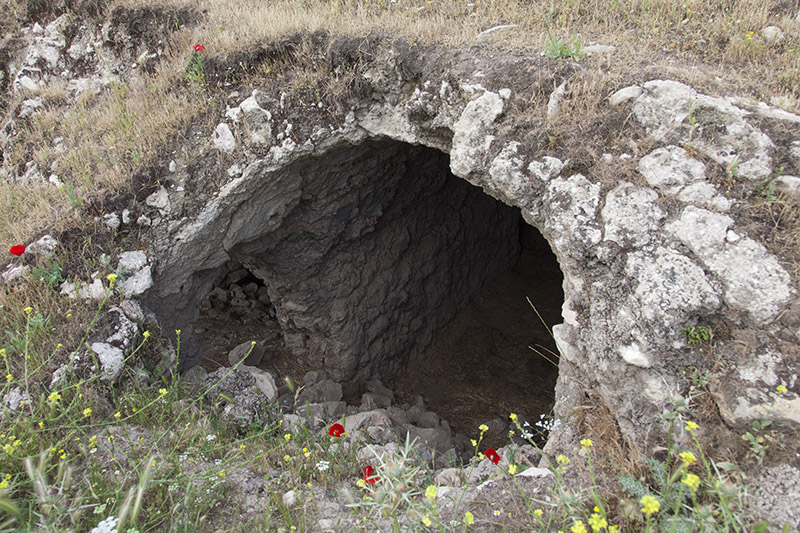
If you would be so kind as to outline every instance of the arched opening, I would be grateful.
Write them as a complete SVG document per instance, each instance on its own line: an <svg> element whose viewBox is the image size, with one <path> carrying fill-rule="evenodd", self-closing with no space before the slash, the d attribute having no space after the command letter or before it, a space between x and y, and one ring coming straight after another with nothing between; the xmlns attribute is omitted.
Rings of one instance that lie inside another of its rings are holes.
<svg viewBox="0 0 800 533"><path fill-rule="evenodd" d="M376 377L395 388L401 401L412 403L421 395L426 409L438 412L458 431L472 434L479 423L501 424L509 412L517 412L536 424L552 407L557 368L556 348L546 329L560 320L562 274L545 238L522 220L519 210L503 204L450 172L448 156L438 150L387 140L338 147L319 157L307 157L272 172L235 215L233 245L225 248L231 260L213 271L202 271L202 286L211 288L199 306L199 317L194 324L194 338L203 349L202 363L208 371L229 363L227 352L240 343L259 340L266 350L259 367L299 381L307 370L323 368L344 386L346 398L357 402L364 383ZM527 302L529 296L542 319Z"/></svg>

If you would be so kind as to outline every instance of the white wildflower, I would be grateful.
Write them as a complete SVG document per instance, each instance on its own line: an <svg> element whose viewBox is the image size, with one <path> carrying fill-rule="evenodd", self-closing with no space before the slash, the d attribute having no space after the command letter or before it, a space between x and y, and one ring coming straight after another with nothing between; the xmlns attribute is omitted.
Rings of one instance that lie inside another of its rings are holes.
<svg viewBox="0 0 800 533"><path fill-rule="evenodd" d="M321 460L320 461L316 463L316 465L317 469L321 472L326 471L330 466L330 465L329 461Z"/></svg>
<svg viewBox="0 0 800 533"><path fill-rule="evenodd" d="M102 521L95 527L91 531L90 533L117 533L116 525L117 525L118 520L115 516L110 516Z"/></svg>

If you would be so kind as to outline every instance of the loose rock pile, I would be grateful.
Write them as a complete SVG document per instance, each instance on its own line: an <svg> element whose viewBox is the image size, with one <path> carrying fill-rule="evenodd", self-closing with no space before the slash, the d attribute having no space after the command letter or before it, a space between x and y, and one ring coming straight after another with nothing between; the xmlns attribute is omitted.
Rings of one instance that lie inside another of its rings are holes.
<svg viewBox="0 0 800 533"><path fill-rule="evenodd" d="M265 324L269 321L275 319L275 309L271 302L268 289L263 283L245 268L235 261L229 261L226 267L228 272L223 279L216 284L199 308L209 318L217 318L230 316L237 319L243 324Z"/></svg>

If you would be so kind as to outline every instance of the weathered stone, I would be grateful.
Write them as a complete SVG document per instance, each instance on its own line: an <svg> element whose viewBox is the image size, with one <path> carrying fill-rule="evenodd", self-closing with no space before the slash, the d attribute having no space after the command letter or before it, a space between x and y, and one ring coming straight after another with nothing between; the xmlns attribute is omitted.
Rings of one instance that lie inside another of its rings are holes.
<svg viewBox="0 0 800 533"><path fill-rule="evenodd" d="M725 287L724 299L731 307L746 311L758 322L765 323L773 319L788 302L791 295L790 278L774 256L770 255L762 245L748 238L742 238L733 243L727 242L727 231L734 221L730 217L713 213L709 211L689 206L684 209L679 219L667 225L667 230L694 252L713 273L720 277Z"/></svg>
<svg viewBox="0 0 800 533"><path fill-rule="evenodd" d="M637 98L641 95L643 91L641 87L637 85L633 85L619 90L609 97L609 104L613 106L617 106L629 100Z"/></svg>
<svg viewBox="0 0 800 533"><path fill-rule="evenodd" d="M638 169L650 185L659 189L665 194L676 195L685 186L700 181L705 181L705 165L701 162L691 158L685 150L677 146L671 145L666 147L657 149L644 157L639 162Z"/></svg>
<svg viewBox="0 0 800 533"><path fill-rule="evenodd" d="M233 134L228 125L224 123L220 123L214 130L213 141L214 146L219 150L226 153L230 153L236 148L236 142Z"/></svg>
<svg viewBox="0 0 800 533"><path fill-rule="evenodd" d="M238 364L244 359L243 365L255 366L259 365L262 360L265 353L265 347L260 343L252 341L247 341L238 345L228 353L228 360L231 366L234 366Z"/></svg>
<svg viewBox="0 0 800 533"><path fill-rule="evenodd" d="M460 117L454 126L453 142L450 157L450 166L454 174L467 178L470 174L483 160L494 138L489 132L493 131L492 124L503 111L504 107L504 100L497 94L487 90L483 95L468 103Z"/></svg>
<svg viewBox="0 0 800 533"><path fill-rule="evenodd" d="M277 398L278 390L273 377L269 372L260 369L243 363L239 368L251 374L254 378L256 387L265 397L267 402L274 402Z"/></svg>
<svg viewBox="0 0 800 533"><path fill-rule="evenodd" d="M124 367L124 354L121 349L104 342L95 342L91 344L91 349L96 355L101 365L101 369L102 373L100 379L106 381L115 381L120 375Z"/></svg>
<svg viewBox="0 0 800 533"><path fill-rule="evenodd" d="M373 410L379 408L387 408L391 405L391 401L388 397L373 393L367 392L362 395L362 399L361 404L362 408L366 410Z"/></svg>
<svg viewBox="0 0 800 533"><path fill-rule="evenodd" d="M301 404L307 402L313 403L332 402L336 402L342 399L342 388L341 384L327 379L325 379L305 388L300 394L297 402Z"/></svg>
<svg viewBox="0 0 800 533"><path fill-rule="evenodd" d="M641 188L624 181L608 194L602 212L602 217L605 223L604 239L612 241L624 247L640 247L650 242L660 225L660 221L667 215L655 203L658 196L653 190Z"/></svg>
<svg viewBox="0 0 800 533"><path fill-rule="evenodd" d="M784 38L784 33L779 27L775 26L767 26L761 29L761 35L765 42L770 45L774 45L780 43Z"/></svg>
<svg viewBox="0 0 800 533"><path fill-rule="evenodd" d="M365 429L370 426L381 426L392 427L392 423L385 410L381 409L363 412L348 416L345 420L345 431L351 434L360 429Z"/></svg>
<svg viewBox="0 0 800 533"><path fill-rule="evenodd" d="M800 177L784 175L777 177L774 182L775 188L777 192L789 195L789 196L800 197Z"/></svg>
<svg viewBox="0 0 800 533"><path fill-rule="evenodd" d="M420 415L417 420L416 425L421 428L435 428L439 426L439 416L435 413L431 411L427 411Z"/></svg>
<svg viewBox="0 0 800 533"><path fill-rule="evenodd" d="M692 143L699 151L737 175L752 181L760 181L769 178L772 171L772 160L771 156L774 146L768 137L745 120L748 113L723 99L706 96L681 83L667 80L653 80L643 84L644 92L634 103L634 114L645 127L650 135L657 140L670 141L685 138L692 131Z"/></svg>

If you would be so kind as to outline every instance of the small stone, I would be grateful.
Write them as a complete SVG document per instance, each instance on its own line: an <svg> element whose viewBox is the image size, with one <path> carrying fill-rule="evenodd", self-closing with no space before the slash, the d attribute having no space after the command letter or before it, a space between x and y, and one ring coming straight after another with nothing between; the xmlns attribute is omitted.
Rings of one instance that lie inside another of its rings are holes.
<svg viewBox="0 0 800 533"><path fill-rule="evenodd" d="M617 106L629 100L637 98L642 94L643 90L639 85L633 85L619 90L609 97L609 103L613 106Z"/></svg>
<svg viewBox="0 0 800 533"><path fill-rule="evenodd" d="M286 492L282 497L283 504L287 507L293 507L296 503L297 499L294 490L289 490L291 491Z"/></svg>
<svg viewBox="0 0 800 533"><path fill-rule="evenodd" d="M126 209L125 208L122 212L122 223L126 225L130 223L130 210Z"/></svg>
<svg viewBox="0 0 800 533"><path fill-rule="evenodd" d="M231 365L234 366L241 362L244 358L244 365L253 366L257 366L261 361L265 353L265 349L263 345L257 342L254 345L251 341L247 341L238 345L228 353L228 360Z"/></svg>
<svg viewBox="0 0 800 533"><path fill-rule="evenodd" d="M800 197L800 177L785 175L783 175L776 178L774 182L775 187L775 191L796 197Z"/></svg>
<svg viewBox="0 0 800 533"><path fill-rule="evenodd" d="M241 166L237 163L228 168L227 173L229 177L239 176L242 172Z"/></svg>
<svg viewBox="0 0 800 533"><path fill-rule="evenodd" d="M420 415L417 420L416 425L422 428L436 428L439 424L439 417L435 412L427 411Z"/></svg>
<svg viewBox="0 0 800 533"><path fill-rule="evenodd" d="M173 160L171 160L168 167L170 172L173 173L176 171L176 162Z"/></svg>
<svg viewBox="0 0 800 533"><path fill-rule="evenodd" d="M38 97L34 99L27 99L23 101L18 117L22 119L32 115L37 112L42 105L41 97Z"/></svg>
<svg viewBox="0 0 800 533"><path fill-rule="evenodd" d="M775 26L768 26L763 28L761 32L762 38L770 45L778 44L782 41L784 37L784 33L779 27Z"/></svg>
<svg viewBox="0 0 800 533"><path fill-rule="evenodd" d="M220 123L215 129L212 141L216 148L226 153L231 153L235 149L236 143L234 136L228 125L224 123Z"/></svg>
<svg viewBox="0 0 800 533"><path fill-rule="evenodd" d="M27 251L34 254L39 257L46 257L52 255L52 254L58 246L58 242L56 238L51 235L45 235L33 243L28 246Z"/></svg>
<svg viewBox="0 0 800 533"><path fill-rule="evenodd" d="M101 364L101 368L103 372L100 379L104 381L115 381L122 372L124 365L124 355L121 349L106 343L95 342L91 344L91 349L96 355Z"/></svg>
<svg viewBox="0 0 800 533"><path fill-rule="evenodd" d="M119 216L115 213L111 213L103 215L103 223L110 229L118 229L120 226L120 220Z"/></svg>
<svg viewBox="0 0 800 533"><path fill-rule="evenodd" d="M153 193L146 198L145 202L148 206L164 211L168 211L170 203L168 193L166 189L162 185L159 190Z"/></svg>
<svg viewBox="0 0 800 533"><path fill-rule="evenodd" d="M136 223L141 226L151 226L152 222L150 218L145 215L141 215L137 220Z"/></svg>
<svg viewBox="0 0 800 533"><path fill-rule="evenodd" d="M512 91L511 90L507 88L503 88L498 91L499 96L505 100L506 100L510 99L512 95Z"/></svg>
<svg viewBox="0 0 800 533"><path fill-rule="evenodd" d="M617 48L615 46L609 45L596 44L585 47L582 49L583 53L589 56L596 55L609 55L615 53Z"/></svg>

